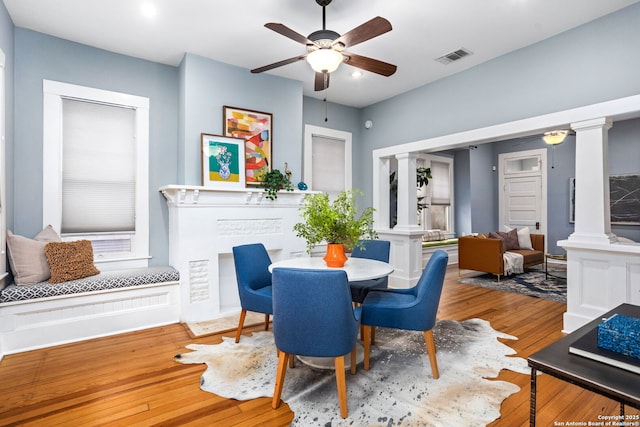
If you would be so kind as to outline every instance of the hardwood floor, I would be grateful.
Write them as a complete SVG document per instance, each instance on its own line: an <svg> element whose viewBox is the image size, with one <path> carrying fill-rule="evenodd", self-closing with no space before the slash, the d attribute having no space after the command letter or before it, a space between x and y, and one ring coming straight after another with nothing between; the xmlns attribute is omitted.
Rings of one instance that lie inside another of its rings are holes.
<svg viewBox="0 0 640 427"><path fill-rule="evenodd" d="M0 425L48 426L149 426L154 425L259 426L287 426L294 417L285 403L277 410L271 409L270 399L264 398L243 402L221 398L199 389L199 378L204 369L202 365L181 365L172 360L175 354L186 351L185 346L191 343L220 343L220 335L191 339L182 324L157 328L12 355L5 356L0 363ZM495 329L519 337L518 341L506 341L523 358L561 338L562 316L566 306L560 303L456 283L457 273L455 269L448 273L440 305L439 318L461 320L477 317L488 320ZM598 421L598 415L616 415L619 410L617 403L543 374L538 381L538 426L553 426L557 423ZM503 401L500 418L492 426L527 426L529 419L529 376L503 370L498 379L516 383L522 390ZM627 407L627 414L640 414L638 410ZM233 337L233 331L224 335Z"/></svg>

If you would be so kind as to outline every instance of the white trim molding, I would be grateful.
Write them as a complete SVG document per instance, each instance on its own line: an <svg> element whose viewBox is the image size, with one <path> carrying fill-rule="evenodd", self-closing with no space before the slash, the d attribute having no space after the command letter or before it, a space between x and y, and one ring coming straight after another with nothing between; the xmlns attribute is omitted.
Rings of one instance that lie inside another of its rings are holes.
<svg viewBox="0 0 640 427"><path fill-rule="evenodd" d="M144 267L148 266L149 251L149 99L144 97L43 79L43 227L50 224L60 233L62 218L62 124L62 106L64 98L81 100L135 109L136 172L135 233L131 239L131 251L114 256L96 257L96 261L106 270L123 268Z"/></svg>

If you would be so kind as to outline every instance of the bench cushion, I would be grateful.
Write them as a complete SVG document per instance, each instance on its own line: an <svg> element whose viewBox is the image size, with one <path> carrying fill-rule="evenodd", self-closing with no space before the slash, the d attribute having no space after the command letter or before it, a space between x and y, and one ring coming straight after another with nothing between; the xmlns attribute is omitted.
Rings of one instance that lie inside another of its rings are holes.
<svg viewBox="0 0 640 427"><path fill-rule="evenodd" d="M89 292L110 289L123 288L148 284L179 281L179 272L171 266L158 266L154 267L139 268L123 270L102 272L97 275L55 284L44 282L28 285L17 286L13 283L0 292L0 303L10 302Z"/></svg>
<svg viewBox="0 0 640 427"><path fill-rule="evenodd" d="M452 239L447 239L435 241L422 242L422 247L425 248L432 247L449 245L453 245L458 243L458 239L456 238L450 238Z"/></svg>

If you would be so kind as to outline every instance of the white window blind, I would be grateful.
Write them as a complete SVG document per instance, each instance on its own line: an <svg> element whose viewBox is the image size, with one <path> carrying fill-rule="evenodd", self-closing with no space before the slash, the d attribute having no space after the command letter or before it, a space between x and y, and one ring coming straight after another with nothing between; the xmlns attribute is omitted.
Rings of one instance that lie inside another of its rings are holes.
<svg viewBox="0 0 640 427"><path fill-rule="evenodd" d="M343 140L313 136L312 153L312 159L313 165L312 174L313 190L326 192L330 194L337 194L345 189L345 144Z"/></svg>
<svg viewBox="0 0 640 427"><path fill-rule="evenodd" d="M444 162L440 162L432 160L431 163L431 172L432 178L429 182L429 185L433 185L432 190L431 205L451 205L451 188L452 184L450 181L450 177L449 164Z"/></svg>
<svg viewBox="0 0 640 427"><path fill-rule="evenodd" d="M63 103L62 212L61 233L106 233L135 231L136 171L135 124L135 109L64 98Z"/></svg>

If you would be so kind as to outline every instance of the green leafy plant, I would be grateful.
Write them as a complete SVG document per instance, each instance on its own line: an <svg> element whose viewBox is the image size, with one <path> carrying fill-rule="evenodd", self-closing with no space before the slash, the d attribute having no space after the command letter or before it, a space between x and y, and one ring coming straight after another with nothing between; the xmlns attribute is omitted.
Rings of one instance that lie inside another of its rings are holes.
<svg viewBox="0 0 640 427"><path fill-rule="evenodd" d="M428 185L430 179L432 179L431 168L419 167L416 170L416 178L417 188L419 189L423 186ZM397 199L398 181L396 175L396 171L391 171L389 178L390 190ZM420 213L425 205L422 201L425 197L418 197L417 202L417 212ZM391 226L393 227L397 221L395 216L391 216Z"/></svg>
<svg viewBox="0 0 640 427"><path fill-rule="evenodd" d="M292 184L288 177L277 169L273 169L272 171L266 172L260 175L259 179L262 187L264 187L268 199L273 200L277 199L277 195L279 190L293 191L294 189Z"/></svg>
<svg viewBox="0 0 640 427"><path fill-rule="evenodd" d="M358 218L356 196L363 194L358 190L342 191L332 202L327 193L308 194L305 198L301 209L303 222L295 224L293 229L298 236L306 240L307 252L310 253L313 247L322 242L344 244L348 250L358 245L358 239L377 239L377 234L373 228L373 214L375 210L371 207L366 208Z"/></svg>

